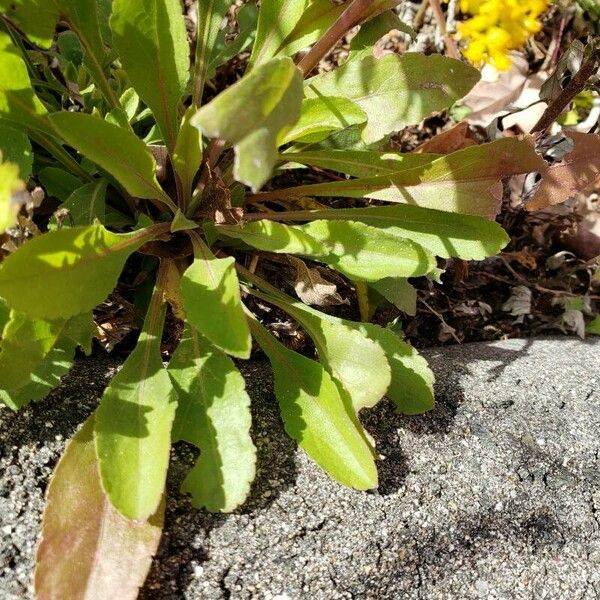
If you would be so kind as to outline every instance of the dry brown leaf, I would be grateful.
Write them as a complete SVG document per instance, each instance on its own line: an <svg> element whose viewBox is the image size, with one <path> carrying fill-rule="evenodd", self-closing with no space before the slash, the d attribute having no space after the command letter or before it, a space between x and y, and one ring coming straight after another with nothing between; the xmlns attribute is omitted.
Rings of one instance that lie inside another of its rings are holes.
<svg viewBox="0 0 600 600"><path fill-rule="evenodd" d="M467 121L462 121L451 128L433 137L422 144L413 151L416 153L448 154L477 144L477 140L475 139Z"/></svg>
<svg viewBox="0 0 600 600"><path fill-rule="evenodd" d="M563 161L547 168L543 174L543 178L537 191L526 207L530 211L534 211L565 202L580 193L588 191L595 185L600 184L600 136L595 134L587 134L570 131L565 134L572 140L574 145L572 151L566 155Z"/></svg>
<svg viewBox="0 0 600 600"><path fill-rule="evenodd" d="M348 299L344 300L337 291L337 286L333 283L323 278L318 269L314 268L310 268L300 259L291 256L287 258L296 270L296 279L294 283L294 288L298 296L305 304L319 306L332 306L344 304L349 304Z"/></svg>

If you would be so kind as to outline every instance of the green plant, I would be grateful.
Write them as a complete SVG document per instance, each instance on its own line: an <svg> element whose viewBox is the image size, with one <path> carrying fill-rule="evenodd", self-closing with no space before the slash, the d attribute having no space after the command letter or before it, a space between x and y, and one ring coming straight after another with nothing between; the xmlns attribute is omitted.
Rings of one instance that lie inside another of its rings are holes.
<svg viewBox="0 0 600 600"><path fill-rule="evenodd" d="M497 253L509 240L493 220L501 204L503 178L542 169L544 164L527 141L505 139L444 155L400 153L390 150L389 137L396 132L452 105L475 85L479 72L456 59L415 54L374 57L371 47L390 28L407 29L390 10L398 0L354 0L341 5L324 0L263 0L260 9L246 3L236 15L237 37L220 28L232 4L223 0L200 2L194 53L190 53L181 0L0 0L3 18L0 45L0 213L3 230L18 224L33 237L5 256L0 268L1 326L0 399L14 410L45 396L72 366L77 346L89 351L95 330L92 312L113 291L126 263L135 271L143 259L155 282L137 345L104 393L98 409L70 443L50 485L36 580L37 593L44 598L80 598L91 584L99 597L135 597L160 537L170 444L182 439L200 448L200 457L182 485L195 506L227 512L244 503L255 473L255 449L250 436L249 398L233 358L248 359L254 338L273 364L276 394L287 433L336 481L363 491L377 486L375 452L356 415L387 395L402 413L417 414L433 407L433 377L424 360L390 328L333 317L294 299L248 268L250 258L265 263L290 254L310 287L313 261L337 271L354 285L365 318L375 293L405 308L412 293L408 277L439 275L436 257L479 260ZM318 361L293 351L276 339L251 311L253 297L292 316L315 342ZM361 23L346 59L335 70L309 76L340 38ZM249 49L245 75L215 96L215 74ZM37 182L62 203L53 216L32 213L33 200L23 191ZM167 312L184 327L179 343L166 368L160 348ZM300 180L306 166L345 175L337 180L290 186L281 181ZM351 209L314 198L354 198ZM77 573L68 565L77 557Z"/></svg>

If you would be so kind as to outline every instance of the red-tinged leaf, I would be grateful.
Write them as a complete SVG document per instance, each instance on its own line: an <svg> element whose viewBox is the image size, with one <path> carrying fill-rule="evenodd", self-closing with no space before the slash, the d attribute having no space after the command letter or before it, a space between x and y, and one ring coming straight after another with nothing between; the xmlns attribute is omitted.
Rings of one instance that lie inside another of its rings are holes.
<svg viewBox="0 0 600 600"><path fill-rule="evenodd" d="M415 153L440 154L447 154L473 146L477 144L476 138L471 130L467 121L462 121L451 128L437 135L423 143L415 149Z"/></svg>
<svg viewBox="0 0 600 600"><path fill-rule="evenodd" d="M35 592L38 600L134 600L146 577L160 540L164 517L164 500L155 514L148 521L140 522L129 521L120 515L102 491L93 439L93 416L84 425L68 445L54 472L48 491L46 508L44 512L42 538L38 549L35 579Z"/></svg>
<svg viewBox="0 0 600 600"><path fill-rule="evenodd" d="M564 202L580 193L588 190L600 182L600 135L594 134L587 134L571 131L565 134L573 141L574 146L571 152L565 157L563 161L548 168L543 174L543 178L538 189L531 202L527 204L527 210L534 211Z"/></svg>

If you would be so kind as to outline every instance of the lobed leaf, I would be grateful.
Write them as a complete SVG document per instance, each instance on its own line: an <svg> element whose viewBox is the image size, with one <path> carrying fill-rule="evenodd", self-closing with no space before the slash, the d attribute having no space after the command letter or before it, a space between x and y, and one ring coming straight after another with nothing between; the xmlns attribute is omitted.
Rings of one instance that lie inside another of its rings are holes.
<svg viewBox="0 0 600 600"><path fill-rule="evenodd" d="M275 392L280 408L285 430L315 462L335 480L346 486L363 490L375 488L377 484L377 472L370 446L365 439L363 432L351 413L351 408L346 406L335 383L325 369L318 363L288 349L276 340L256 322L251 321L251 330L272 364L275 381Z"/></svg>
<svg viewBox="0 0 600 600"><path fill-rule="evenodd" d="M255 475L256 451L250 435L251 418L250 409L250 398L246 392L244 379L230 358L205 339L191 326L187 325L182 338L169 364L168 371L177 391L178 405L173 428L173 441L183 440L197 446L201 452L199 459L184 481L181 491L191 493L193 506L204 507L213 512L230 512L246 500Z"/></svg>
<svg viewBox="0 0 600 600"><path fill-rule="evenodd" d="M333 71L315 76L306 82L305 93L307 98L326 96L339 96L351 99L367 113L368 121L361 134L366 143L374 143L388 134L420 121L433 112L448 108L467 93L479 79L479 71L459 61L438 55L426 56L415 53L407 53L401 57L395 54L387 55L380 59L370 56L357 60L350 61Z"/></svg>
<svg viewBox="0 0 600 600"><path fill-rule="evenodd" d="M178 108L189 79L189 48L182 9L181 0L113 0L112 15L110 22L113 42L118 52L124 68L139 96L152 111L168 148L171 152L175 149L178 127Z"/></svg>
<svg viewBox="0 0 600 600"><path fill-rule="evenodd" d="M254 190L259 189L270 177L277 158L277 139L281 132L295 123L300 115L302 96L302 75L289 58L281 58L272 60L255 68L241 80L230 87L201 109L191 120L192 124L198 126L206 136L213 138L222 138L233 144L235 148L234 176L237 180L250 186Z"/></svg>
<svg viewBox="0 0 600 600"><path fill-rule="evenodd" d="M164 521L164 499L148 520L135 522L124 518L110 503L101 486L93 437L93 417L91 417L69 443L54 472L48 488L47 500L43 518L41 543L38 548L35 576L35 590L37 597L49 600L100 600L113 597L123 600L132 600L136 598L150 568L153 556L158 547Z"/></svg>

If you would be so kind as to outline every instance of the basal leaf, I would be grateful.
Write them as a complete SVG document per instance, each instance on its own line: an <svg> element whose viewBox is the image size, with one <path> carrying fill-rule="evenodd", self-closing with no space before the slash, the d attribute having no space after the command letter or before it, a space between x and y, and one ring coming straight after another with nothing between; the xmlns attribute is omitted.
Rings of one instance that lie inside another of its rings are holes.
<svg viewBox="0 0 600 600"><path fill-rule="evenodd" d="M146 105L152 110L168 148L173 151L176 143L178 127L178 108L189 78L189 50L181 0L114 0L111 21L113 43L117 49L124 68L137 92Z"/></svg>
<svg viewBox="0 0 600 600"><path fill-rule="evenodd" d="M377 486L377 472L371 449L357 423L351 414L351 407L346 406L335 383L325 369L318 363L288 349L276 340L256 322L251 321L251 330L272 364L275 381L275 391L286 431L315 462L333 478L344 485L362 490L371 489Z"/></svg>
<svg viewBox="0 0 600 600"><path fill-rule="evenodd" d="M434 376L425 359L411 346L403 341L392 331L369 323L357 323L356 327L372 340L377 342L384 352L391 368L391 383L386 395L394 402L399 412L412 415L424 413L434 407L434 394L433 390Z"/></svg>
<svg viewBox="0 0 600 600"><path fill-rule="evenodd" d="M359 150L345 150L329 149L327 150L305 150L283 153L280 158L294 162L314 166L339 172L356 177L371 177L389 175L406 169L423 168L431 164L436 159L441 157L438 155L386 152Z"/></svg>
<svg viewBox="0 0 600 600"><path fill-rule="evenodd" d="M19 168L17 164L7 162L5 163L0 163L0 234L4 233L7 229L14 226L17 222L17 216L21 207L22 203L17 197L27 190L24 183L19 176Z"/></svg>
<svg viewBox="0 0 600 600"><path fill-rule="evenodd" d="M480 78L477 70L459 61L437 55L427 56L409 52L401 57L395 54L386 55L381 60L369 55L362 60L351 61L336 70L316 76L306 82L305 93L307 98L323 96L340 96L348 98L360 106L368 116L368 122L362 133L365 142L372 143L382 139L385 135L419 122L431 113L449 107L468 92Z"/></svg>
<svg viewBox="0 0 600 600"><path fill-rule="evenodd" d="M134 133L88 114L67 112L51 114L50 120L57 132L65 141L116 178L131 195L139 198L158 199L170 205L174 204L161 188L156 178L156 162L148 148Z"/></svg>
<svg viewBox="0 0 600 600"><path fill-rule="evenodd" d="M125 518L110 504L101 487L93 438L93 416L85 424L69 443L53 474L48 490L46 507L43 515L42 536L38 549L35 577L35 590L37 597L52 600L66 599L75 600L100 600L113 597L122 600L135 600L150 568L152 557L158 548L164 520L164 500L148 520L134 522Z"/></svg>
<svg viewBox="0 0 600 600"><path fill-rule="evenodd" d="M181 491L191 493L193 506L206 508L211 511L230 512L243 503L247 497L255 474L256 450L249 433L251 424L250 399L245 390L245 382L232 360L202 337L195 329L188 325L167 369L177 391L178 406L173 429L173 441L183 440L197 446L201 452L197 463L184 480Z"/></svg>
<svg viewBox="0 0 600 600"><path fill-rule="evenodd" d="M79 226L92 225L97 218L101 222L105 222L106 196L108 181L101 179L85 185L74 191L59 208L68 211L68 215L64 218L62 226Z"/></svg>
<svg viewBox="0 0 600 600"><path fill-rule="evenodd" d="M291 56L304 49L307 48L319 40L344 11L348 7L343 4L337 4L329 0L311 0L293 29L287 36L278 50L277 54Z"/></svg>
<svg viewBox="0 0 600 600"><path fill-rule="evenodd" d="M197 110L196 106L191 106L187 110L181 122L180 128L173 154L171 158L174 170L179 178L184 198L188 200L191 195L194 178L198 171L201 165L203 152L203 146L202 137L199 130L191 124L192 117L196 114Z"/></svg>
<svg viewBox="0 0 600 600"><path fill-rule="evenodd" d="M320 361L349 395L356 413L363 407L372 407L384 396L391 382L390 368L383 350L378 344L367 337L354 323L325 314L278 294L269 295L253 292L266 301L276 305L291 316L303 327L313 340L319 354Z"/></svg>
<svg viewBox="0 0 600 600"><path fill-rule="evenodd" d="M27 34L27 37L35 44L43 48L50 48L52 43L55 29L58 18L58 11L54 1L50 0L0 0L0 10L4 16L14 23Z"/></svg>
<svg viewBox="0 0 600 600"><path fill-rule="evenodd" d="M154 238L156 229L151 228L132 234L119 235L110 232L100 225L94 225L51 232L35 238L25 244L4 260L0 266L0 294L13 309L25 313L31 318L62 319L90 310L105 299L113 289L127 257L144 243Z"/></svg>
<svg viewBox="0 0 600 600"><path fill-rule="evenodd" d="M162 360L160 346L167 304L163 300L164 271L159 271L158 280L137 345L104 393L95 417L95 438L102 485L113 506L125 517L135 520L145 520L155 513L163 496L168 465L171 440L171 430L176 408L176 395Z"/></svg>
<svg viewBox="0 0 600 600"><path fill-rule="evenodd" d="M371 282L371 287L389 302L394 305L400 310L411 316L416 316L417 293L416 289L404 278L386 278L376 282Z"/></svg>
<svg viewBox="0 0 600 600"><path fill-rule="evenodd" d="M232 0L207 0L198 3L197 28L197 44L196 48L193 85L194 89L193 96L193 103L197 108L201 104L204 87L208 76L211 58L215 49L222 23L225 18L232 3Z"/></svg>
<svg viewBox="0 0 600 600"><path fill-rule="evenodd" d="M324 245L329 251L327 256L321 256L316 259L328 264L352 279L367 281L376 281L385 277L408 277L428 274L435 266L435 259L432 254L412 241L390 234L384 230L357 222L320 220L311 222L296 228Z"/></svg>
<svg viewBox="0 0 600 600"><path fill-rule="evenodd" d="M31 143L27 135L18 129L4 122L0 122L0 161L10 162L18 165L19 169L18 175L22 180L27 181L31 175L33 162L33 157ZM4 181L4 177L0 177L0 182Z"/></svg>
<svg viewBox="0 0 600 600"><path fill-rule="evenodd" d="M307 143L323 141L331 132L366 122L366 114L354 103L344 98L323 97L307 99L302 102L300 117L298 121L279 141L280 146L295 140Z"/></svg>
<svg viewBox="0 0 600 600"><path fill-rule="evenodd" d="M270 196L287 198L309 196L369 198L399 203L411 204L427 208L494 218L499 210L502 199L502 179L513 175L544 171L545 163L528 142L513 138L505 138L497 141L467 148L439 158L427 164L399 170L391 174L296 187L263 194L261 198L266 199Z"/></svg>
<svg viewBox="0 0 600 600"><path fill-rule="evenodd" d="M38 179L44 190L47 195L65 201L78 189L82 186L81 180L62 168L54 167L45 167L38 172Z"/></svg>
<svg viewBox="0 0 600 600"><path fill-rule="evenodd" d="M198 126L206 136L213 138L223 138L235 146L235 154L234 175L237 180L250 186L255 190L259 189L270 177L277 158L277 138L298 120L300 115L302 96L302 75L289 58L279 58L260 65L205 106L193 117L192 124Z"/></svg>
<svg viewBox="0 0 600 600"><path fill-rule="evenodd" d="M16 124L46 133L52 133L44 117L48 112L33 90L27 68L19 51L12 42L9 35L0 30L0 116Z"/></svg>
<svg viewBox="0 0 600 600"><path fill-rule="evenodd" d="M508 244L509 238L505 231L496 223L480 217L458 214L406 205L394 205L353 209L317 210L312 213L312 217L318 219L334 219L358 221L383 230L392 235L412 240L427 249L433 254L444 258L455 257L467 260L480 260L497 254Z"/></svg>
<svg viewBox="0 0 600 600"><path fill-rule="evenodd" d="M225 236L241 240L250 246L268 252L292 254L297 254L314 257L328 256L329 252L326 246L299 229L271 221L264 220L248 223L242 226L238 225L222 225L217 228L218 232Z"/></svg>
<svg viewBox="0 0 600 600"><path fill-rule="evenodd" d="M308 0L262 0L260 7L256 37L249 62L249 69L264 64L273 58L288 36L294 29L307 7Z"/></svg>
<svg viewBox="0 0 600 600"><path fill-rule="evenodd" d="M188 321L203 335L220 349L234 356L242 358L249 358L251 349L251 338L241 301L238 278L235 269L235 259L231 257L220 259L216 258L205 244L197 240L195 246L195 260L182 276L181 283L181 290Z"/></svg>

